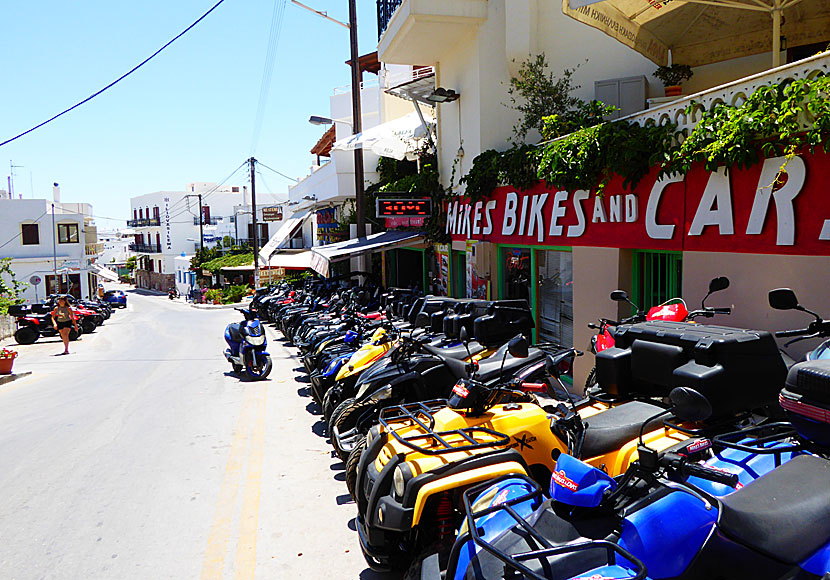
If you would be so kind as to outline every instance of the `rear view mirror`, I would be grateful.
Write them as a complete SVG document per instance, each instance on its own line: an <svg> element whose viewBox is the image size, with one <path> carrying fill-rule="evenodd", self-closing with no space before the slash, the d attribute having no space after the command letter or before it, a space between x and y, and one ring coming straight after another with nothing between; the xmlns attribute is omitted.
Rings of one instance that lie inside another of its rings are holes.
<svg viewBox="0 0 830 580"><path fill-rule="evenodd" d="M510 355L516 358L527 358L529 353L529 347L528 342L524 336L518 335L509 341L508 346L508 351Z"/></svg>
<svg viewBox="0 0 830 580"><path fill-rule="evenodd" d="M627 293L623 290L613 290L610 295L610 299L614 301L624 301L626 302L630 300Z"/></svg>
<svg viewBox="0 0 830 580"><path fill-rule="evenodd" d="M467 344L469 341L469 336L466 327L462 326L459 333L459 337L460 341L464 344Z"/></svg>
<svg viewBox="0 0 830 580"><path fill-rule="evenodd" d="M791 310L798 309L799 303L797 298L793 290L788 288L778 288L770 291L768 295L769 304L773 309L782 310Z"/></svg>
<svg viewBox="0 0 830 580"><path fill-rule="evenodd" d="M715 278L710 281L709 288L709 294L719 291L727 289L730 285L730 281L727 277L721 276L722 277Z"/></svg>
<svg viewBox="0 0 830 580"><path fill-rule="evenodd" d="M694 422L702 421L710 417L712 413L712 408L710 403L706 397L694 389L687 387L676 387L670 393L669 397L672 403L672 411L676 416L682 420Z"/></svg>

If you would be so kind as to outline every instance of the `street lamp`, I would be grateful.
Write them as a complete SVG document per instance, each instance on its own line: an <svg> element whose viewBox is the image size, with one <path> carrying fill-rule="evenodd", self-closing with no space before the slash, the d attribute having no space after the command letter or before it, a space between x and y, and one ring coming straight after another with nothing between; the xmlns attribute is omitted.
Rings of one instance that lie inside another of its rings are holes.
<svg viewBox="0 0 830 580"><path fill-rule="evenodd" d="M435 103L451 102L457 100L461 95L454 90L437 87L431 94L426 97L426 100Z"/></svg>
<svg viewBox="0 0 830 580"><path fill-rule="evenodd" d="M329 118L320 116L311 116L308 122L313 125L329 125L333 123L333 120Z"/></svg>

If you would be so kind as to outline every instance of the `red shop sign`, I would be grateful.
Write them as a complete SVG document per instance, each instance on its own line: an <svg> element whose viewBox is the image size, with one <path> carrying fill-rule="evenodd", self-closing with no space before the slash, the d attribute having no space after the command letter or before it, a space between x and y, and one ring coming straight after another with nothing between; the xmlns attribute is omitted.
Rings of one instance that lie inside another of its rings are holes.
<svg viewBox="0 0 830 580"><path fill-rule="evenodd" d="M502 244L569 246L590 246L649 249L779 254L830 255L830 156L818 151L814 154L803 153L787 161L782 157L765 159L750 168L710 173L698 164L685 177L675 176L658 180L656 167L633 189L623 189L621 176L614 176L600 198L584 190L570 192L548 187L542 182L524 192L507 186L495 189L490 199L472 204L461 198L449 204L447 210L447 231L454 240L477 239ZM776 177L786 161L786 174L776 183Z"/></svg>

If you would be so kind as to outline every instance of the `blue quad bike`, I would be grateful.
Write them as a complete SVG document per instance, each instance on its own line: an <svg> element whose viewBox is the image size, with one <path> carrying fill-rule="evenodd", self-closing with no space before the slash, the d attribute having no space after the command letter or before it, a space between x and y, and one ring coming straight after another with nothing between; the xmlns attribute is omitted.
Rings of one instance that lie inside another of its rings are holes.
<svg viewBox="0 0 830 580"><path fill-rule="evenodd" d="M638 450L639 458L621 477L613 479L602 471L565 454L558 456L547 497L535 481L523 476L507 476L475 486L464 492L465 520L445 564L436 553L422 560L418 576L423 580L451 579L618 580L696 579L727 580L742 578L787 580L830 579L830 391L830 361L807 361L792 367L779 399L789 421L762 425L708 439L694 439L661 454L641 444ZM707 399L689 387L676 387L671 394L673 416L687 420L699 420L712 410Z"/></svg>
<svg viewBox="0 0 830 580"><path fill-rule="evenodd" d="M272 370L272 360L270 354L266 351L267 343L264 327L252 310L237 308L244 318L242 322L229 324L225 330L224 337L229 347L224 352L226 359L232 366L233 372L239 374L243 373L253 380L264 380Z"/></svg>

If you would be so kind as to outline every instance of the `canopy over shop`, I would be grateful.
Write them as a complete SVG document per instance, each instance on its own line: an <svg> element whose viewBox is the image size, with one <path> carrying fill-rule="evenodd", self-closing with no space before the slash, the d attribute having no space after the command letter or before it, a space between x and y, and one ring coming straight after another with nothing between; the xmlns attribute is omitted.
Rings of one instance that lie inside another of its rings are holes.
<svg viewBox="0 0 830 580"><path fill-rule="evenodd" d="M259 255L259 262L260 266L266 266L268 265L272 255L280 249L290 245L290 241L297 233L301 229L304 222L311 214L311 209L306 209L294 213L287 219L282 224L276 232L260 250Z"/></svg>
<svg viewBox="0 0 830 580"><path fill-rule="evenodd" d="M324 276L329 276L332 263L343 261L353 257L401 248L412 247L423 247L424 237L423 232L411 231L393 230L327 245L313 248L311 266L315 271Z"/></svg>

